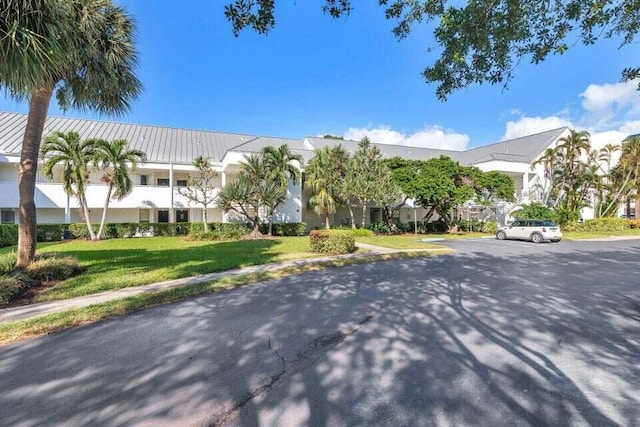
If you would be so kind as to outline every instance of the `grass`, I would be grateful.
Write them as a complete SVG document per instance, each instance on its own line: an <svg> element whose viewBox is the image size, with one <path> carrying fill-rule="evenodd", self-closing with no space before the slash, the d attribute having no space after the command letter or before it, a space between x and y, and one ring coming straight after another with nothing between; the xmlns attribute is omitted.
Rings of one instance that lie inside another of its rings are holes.
<svg viewBox="0 0 640 427"><path fill-rule="evenodd" d="M154 237L156 238L117 239L95 242L80 240L38 245L38 253L53 253L75 257L86 270L84 274L69 279L43 291L36 298L34 302L66 299L95 293L219 271L248 266L318 256L309 252L308 237L292 237L230 242L188 241L181 237Z"/></svg>
<svg viewBox="0 0 640 427"><path fill-rule="evenodd" d="M564 238L571 240L598 238L608 237L615 236L636 236L640 237L640 229L628 229L626 230L610 232L581 231L575 232L563 232Z"/></svg>
<svg viewBox="0 0 640 427"><path fill-rule="evenodd" d="M463 234L418 234L417 236L413 234L393 235L378 235L370 237L356 237L357 242L393 249L434 249L443 247L436 244L420 241L423 239L432 238L455 239L479 238L488 234L478 233L465 233Z"/></svg>
<svg viewBox="0 0 640 427"><path fill-rule="evenodd" d="M12 322L0 323L0 345L6 345L34 337L77 326L88 324L101 320L134 312L147 307L174 302L188 298L217 292L266 280L276 279L301 273L370 262L428 256L427 252L403 252L401 253L364 255L360 257L335 259L330 261L319 261L300 266L289 267L270 271L227 277L208 283L184 286L163 291L139 295L122 299L52 314Z"/></svg>

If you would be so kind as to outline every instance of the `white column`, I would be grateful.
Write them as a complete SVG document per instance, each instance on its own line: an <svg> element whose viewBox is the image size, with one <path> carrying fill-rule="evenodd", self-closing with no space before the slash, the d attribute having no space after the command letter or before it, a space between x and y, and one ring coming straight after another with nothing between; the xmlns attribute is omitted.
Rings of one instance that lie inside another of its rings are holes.
<svg viewBox="0 0 640 427"><path fill-rule="evenodd" d="M226 174L223 170L221 173L221 189L225 187L226 183ZM226 214L227 213L223 211L222 214L222 222L224 223L228 222Z"/></svg>
<svg viewBox="0 0 640 427"><path fill-rule="evenodd" d="M71 222L71 215L70 202L70 198L68 194L66 198L65 211L65 222L66 224L70 224Z"/></svg>
<svg viewBox="0 0 640 427"><path fill-rule="evenodd" d="M170 224L175 222L174 213L174 172L173 163L170 163L169 177L170 183L170 203L169 216L169 220Z"/></svg>
<svg viewBox="0 0 640 427"><path fill-rule="evenodd" d="M521 195L522 201L523 202L529 202L529 175L526 171L523 175L523 186Z"/></svg>

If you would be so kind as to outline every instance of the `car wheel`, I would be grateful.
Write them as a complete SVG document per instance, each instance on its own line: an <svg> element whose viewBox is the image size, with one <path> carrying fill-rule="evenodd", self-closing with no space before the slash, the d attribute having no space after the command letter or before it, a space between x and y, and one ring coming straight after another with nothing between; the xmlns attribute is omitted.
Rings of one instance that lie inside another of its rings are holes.
<svg viewBox="0 0 640 427"><path fill-rule="evenodd" d="M503 231L498 231L496 234L496 238L499 240L505 240L506 238L506 233Z"/></svg>
<svg viewBox="0 0 640 427"><path fill-rule="evenodd" d="M543 236L539 233L534 233L531 238L534 243L542 243L544 240Z"/></svg>

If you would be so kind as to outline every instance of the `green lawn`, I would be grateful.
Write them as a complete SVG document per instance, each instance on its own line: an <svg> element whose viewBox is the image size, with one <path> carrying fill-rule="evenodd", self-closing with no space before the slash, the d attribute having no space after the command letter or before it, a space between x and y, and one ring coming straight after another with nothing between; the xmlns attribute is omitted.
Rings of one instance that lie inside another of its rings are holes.
<svg viewBox="0 0 640 427"><path fill-rule="evenodd" d="M482 235L479 233L471 233L463 235L435 234L419 234L416 236L412 234L396 235L378 235L371 237L356 237L356 241L359 242L392 249L433 249L442 248L442 246L427 242L422 242L421 239L430 238L443 238L447 239L456 238L463 238L476 237Z"/></svg>
<svg viewBox="0 0 640 427"><path fill-rule="evenodd" d="M57 253L76 257L87 270L80 276L69 279L40 293L35 301L44 301L64 299L105 291L191 276L241 267L295 259L308 258L318 255L309 252L309 237L294 237L228 242L188 241L181 237L155 237L153 238L117 239L95 242L80 240L58 243L38 244L38 252Z"/></svg>
<svg viewBox="0 0 640 427"><path fill-rule="evenodd" d="M605 237L616 236L640 236L640 229L627 229L627 230L612 232L591 232L587 231L573 232L563 232L564 238L572 240L581 239L601 238Z"/></svg>

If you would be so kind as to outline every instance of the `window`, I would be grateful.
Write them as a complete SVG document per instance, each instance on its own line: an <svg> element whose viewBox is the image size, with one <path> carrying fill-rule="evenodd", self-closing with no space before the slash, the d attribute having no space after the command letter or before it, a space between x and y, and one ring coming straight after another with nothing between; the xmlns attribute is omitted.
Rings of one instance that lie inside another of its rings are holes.
<svg viewBox="0 0 640 427"><path fill-rule="evenodd" d="M170 180L167 178L158 178L157 180L157 184L158 186L162 186L169 187L170 185Z"/></svg>
<svg viewBox="0 0 640 427"><path fill-rule="evenodd" d="M169 211L167 210L159 210L157 216L158 214L158 223L168 223L169 221Z"/></svg>
<svg viewBox="0 0 640 427"><path fill-rule="evenodd" d="M176 181L176 186L181 187L187 187L187 180L185 179L179 179L177 180Z"/></svg>
<svg viewBox="0 0 640 427"><path fill-rule="evenodd" d="M15 223L15 214L14 210L10 209L2 209L1 212L1 223L4 224L11 224Z"/></svg>
<svg viewBox="0 0 640 427"><path fill-rule="evenodd" d="M176 222L180 223L189 222L189 210L176 210Z"/></svg>
<svg viewBox="0 0 640 427"><path fill-rule="evenodd" d="M147 184L148 186L148 180L149 176L147 175L140 175L140 185L146 186Z"/></svg>
<svg viewBox="0 0 640 427"><path fill-rule="evenodd" d="M139 212L139 222L142 223L149 223L150 213L149 209L140 209Z"/></svg>

